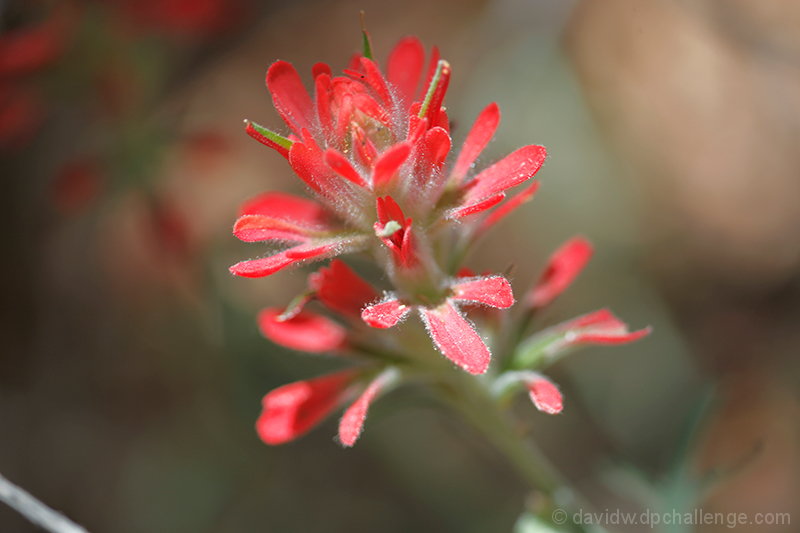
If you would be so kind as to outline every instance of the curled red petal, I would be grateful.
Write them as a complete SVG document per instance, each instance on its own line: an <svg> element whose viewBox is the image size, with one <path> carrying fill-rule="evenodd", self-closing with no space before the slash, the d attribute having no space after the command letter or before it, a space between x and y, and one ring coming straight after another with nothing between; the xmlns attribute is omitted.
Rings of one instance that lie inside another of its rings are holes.
<svg viewBox="0 0 800 533"><path fill-rule="evenodd" d="M492 276L494 277L481 278L460 282L451 286L454 300L476 302L493 307L505 309L511 307L514 302L514 298L510 283L502 276Z"/></svg>
<svg viewBox="0 0 800 533"><path fill-rule="evenodd" d="M495 195L519 184L532 177L539 169L545 160L546 154L545 148L541 146L531 145L520 148L503 159L478 174L472 182L468 183L463 204L472 204L491 196Z"/></svg>
<svg viewBox="0 0 800 533"><path fill-rule="evenodd" d="M377 396L396 378L397 372L394 368L390 368L380 374L367 388L364 392L345 412L340 422L338 435L339 439L343 446L348 447L353 446L360 435L362 431L368 408Z"/></svg>
<svg viewBox="0 0 800 533"><path fill-rule="evenodd" d="M480 154L492 138L498 126L500 119L500 113L499 108L496 103L491 103L480 113L467 136L452 170L451 179L459 186L469 170L475 162Z"/></svg>
<svg viewBox="0 0 800 533"><path fill-rule="evenodd" d="M547 265L539 280L527 297L527 305L534 308L540 308L549 304L569 286L586 266L593 254L593 247L590 242L581 236L572 238L555 251L548 260Z"/></svg>
<svg viewBox="0 0 800 533"><path fill-rule="evenodd" d="M323 316L311 312L304 309L288 320L279 320L284 310L280 308L266 308L259 313L257 320L261 333L276 344L290 349L313 353L322 353L335 350L342 346L346 338L346 330L339 324Z"/></svg>
<svg viewBox="0 0 800 533"><path fill-rule="evenodd" d="M299 134L303 128L312 128L311 119L313 111L313 105L310 97L299 75L293 66L285 61L277 61L270 66L266 76L266 84L272 96L275 108L289 127Z"/></svg>
<svg viewBox="0 0 800 533"><path fill-rule="evenodd" d="M288 384L273 390L262 399L263 410L255 425L259 437L267 444L274 445L286 443L304 434L324 419L347 398L347 389L357 376L354 371L348 370L317 378Z"/></svg>
<svg viewBox="0 0 800 533"><path fill-rule="evenodd" d="M335 259L329 265L310 275L308 280L309 288L315 292L317 298L328 308L344 315L354 317L359 317L363 308L368 304L378 299L378 294L371 285L357 274L343 261Z"/></svg>
<svg viewBox="0 0 800 533"><path fill-rule="evenodd" d="M530 398L538 410L552 415L560 413L563 409L563 398L557 386L548 379L543 376L537 374L526 381L526 386L528 390Z"/></svg>
<svg viewBox="0 0 800 533"><path fill-rule="evenodd" d="M330 74L322 73L315 77L315 98L316 110L322 130L327 138L330 139L334 133L333 117L331 112L330 91Z"/></svg>
<svg viewBox="0 0 800 533"><path fill-rule="evenodd" d="M536 336L560 335L564 336L550 347L550 351L555 352L570 346L591 344L606 345L614 345L630 343L645 337L652 332L652 327L647 327L636 331L630 332L627 324L620 320L607 309L602 309L597 311L584 315L542 331Z"/></svg>
<svg viewBox="0 0 800 533"><path fill-rule="evenodd" d="M298 223L310 227L326 227L329 220L329 214L323 205L311 199L277 191L259 194L243 203L239 210L238 216L251 215L263 215Z"/></svg>
<svg viewBox="0 0 800 533"><path fill-rule="evenodd" d="M407 110L412 102L416 99L417 91L424 66L425 52L422 42L416 36L407 36L400 39L389 54L386 67L386 79L398 89L401 103L401 109Z"/></svg>
<svg viewBox="0 0 800 533"><path fill-rule="evenodd" d="M407 142L402 142L392 146L380 155L374 166L372 177L373 186L376 190L389 184L400 168L407 160L411 152L411 145Z"/></svg>
<svg viewBox="0 0 800 533"><path fill-rule="evenodd" d="M367 324L372 327L384 329L392 327L405 318L413 306L409 306L396 299L390 299L367 307L361 313L362 320Z"/></svg>
<svg viewBox="0 0 800 533"><path fill-rule="evenodd" d="M449 301L433 309L419 307L420 314L435 345L446 357L471 374L482 374L487 370L491 357L490 351L473 327Z"/></svg>

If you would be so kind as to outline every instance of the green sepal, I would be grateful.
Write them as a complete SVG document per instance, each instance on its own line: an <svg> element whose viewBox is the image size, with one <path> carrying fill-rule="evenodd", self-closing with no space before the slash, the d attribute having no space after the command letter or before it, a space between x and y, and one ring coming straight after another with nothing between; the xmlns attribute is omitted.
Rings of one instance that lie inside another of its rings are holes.
<svg viewBox="0 0 800 533"><path fill-rule="evenodd" d="M265 137L269 140L282 147L288 150L292 147L293 143L292 141L252 121L246 120L245 122L249 123L256 131Z"/></svg>

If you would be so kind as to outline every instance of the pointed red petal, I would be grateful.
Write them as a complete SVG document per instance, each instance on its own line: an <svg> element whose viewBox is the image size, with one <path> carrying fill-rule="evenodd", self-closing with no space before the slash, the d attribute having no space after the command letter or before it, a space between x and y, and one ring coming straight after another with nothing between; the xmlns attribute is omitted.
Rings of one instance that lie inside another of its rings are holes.
<svg viewBox="0 0 800 533"><path fill-rule="evenodd" d="M369 184L364 180L359 172L355 169L347 158L340 152L331 148L329 148L325 153L325 161L332 170L342 177L364 188L369 188Z"/></svg>
<svg viewBox="0 0 800 533"><path fill-rule="evenodd" d="M540 168L546 157L546 152L543 146L530 145L520 148L497 163L486 169L476 176L473 182L469 183L465 196L464 204L471 204L504 191L521 183L532 177Z"/></svg>
<svg viewBox="0 0 800 533"><path fill-rule="evenodd" d="M347 316L360 317L362 309L371 302L377 300L379 296L372 286L357 274L343 261L336 259L330 262L329 268L322 267L318 272L310 274L308 281L309 286L315 293L317 298L330 309Z"/></svg>
<svg viewBox="0 0 800 533"><path fill-rule="evenodd" d="M303 128L312 128L311 119L313 111L313 107L311 99L301 80L300 76L292 65L285 61L277 61L270 66L266 78L266 83L273 98L274 106L287 125L299 134Z"/></svg>
<svg viewBox="0 0 800 533"><path fill-rule="evenodd" d="M640 339L651 333L652 328L648 327L630 333L627 325L615 316L607 309L602 309L560 324L536 334L536 336L545 338L549 336L556 337L548 349L552 352L557 352L568 346L592 344L605 345L626 344ZM559 341L558 336L563 336Z"/></svg>
<svg viewBox="0 0 800 533"><path fill-rule="evenodd" d="M257 433L266 444L275 445L288 442L302 435L320 422L345 400L347 388L357 376L355 372L348 370L314 379L287 384L272 391L265 396L262 402L263 410L256 424Z"/></svg>
<svg viewBox="0 0 800 533"><path fill-rule="evenodd" d="M472 374L482 374L487 370L491 357L489 350L481 338L468 321L448 302L434 309L419 307L421 316L437 348L449 359Z"/></svg>
<svg viewBox="0 0 800 533"><path fill-rule="evenodd" d="M393 381L397 378L397 371L393 368L389 368L378 376L368 387L364 392L345 412L340 422L338 436L343 446L348 447L352 447L362 431L368 408L377 396Z"/></svg>
<svg viewBox="0 0 800 533"><path fill-rule="evenodd" d="M482 234L487 231L516 209L525 203L531 200L540 186L540 182L536 180L531 185L509 199L509 200L487 215L481 223L476 234Z"/></svg>
<svg viewBox="0 0 800 533"><path fill-rule="evenodd" d="M233 234L242 241L249 242L257 242L271 240L287 240L301 242L305 242L311 237L320 233L316 230L298 225L281 219L260 215L245 215L237 220L233 229Z"/></svg>
<svg viewBox="0 0 800 533"><path fill-rule="evenodd" d="M460 185L469 170L485 147L492 138L498 126L500 119L500 113L499 108L496 103L491 103L480 113L467 136L452 171L452 178L456 185Z"/></svg>
<svg viewBox="0 0 800 533"><path fill-rule="evenodd" d="M487 278L481 278L457 283L451 286L453 293L452 299L457 300L475 302L494 307L503 309L511 307L514 302L514 296L509 282L502 276L494 276Z"/></svg>
<svg viewBox="0 0 800 533"><path fill-rule="evenodd" d="M392 327L405 318L413 307L404 304L396 299L390 299L371 306L366 307L361 314L363 321L370 326L383 329Z"/></svg>
<svg viewBox="0 0 800 533"><path fill-rule="evenodd" d="M549 304L569 286L584 268L593 254L593 248L590 242L582 237L578 236L569 240L551 255L544 271L536 285L527 297L527 305L534 308L540 308Z"/></svg>
<svg viewBox="0 0 800 533"><path fill-rule="evenodd" d="M528 389L530 398L538 410L552 415L560 413L563 409L563 401L562 396L557 386L548 379L540 375L537 374L525 383Z"/></svg>
<svg viewBox="0 0 800 533"><path fill-rule="evenodd" d="M386 79L398 89L401 102L401 109L405 111L416 98L417 91L424 66L425 52L422 42L416 36L408 36L402 38L394 47L388 57L386 68Z"/></svg>
<svg viewBox="0 0 800 533"><path fill-rule="evenodd" d="M280 308L266 308L259 313L257 320L261 333L276 344L290 349L313 353L322 353L335 350L343 345L346 338L346 331L342 326L323 316L311 312L304 309L290 319L282 321L278 319L284 311Z"/></svg>
<svg viewBox="0 0 800 533"><path fill-rule="evenodd" d="M453 219L457 219L476 214L491 208L500 203L505 197L505 193L502 192L498 194L473 204L460 207L452 210L447 213L447 218Z"/></svg>
<svg viewBox="0 0 800 533"><path fill-rule="evenodd" d="M411 144L404 141L393 146L380 155L374 166L372 178L373 188L377 190L384 187L390 183L395 175L408 158L411 152Z"/></svg>

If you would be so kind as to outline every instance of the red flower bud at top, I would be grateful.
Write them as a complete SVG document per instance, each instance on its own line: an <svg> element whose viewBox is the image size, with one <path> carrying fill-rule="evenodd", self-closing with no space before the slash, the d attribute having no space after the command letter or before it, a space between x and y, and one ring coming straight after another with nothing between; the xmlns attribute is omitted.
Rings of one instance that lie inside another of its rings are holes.
<svg viewBox="0 0 800 533"><path fill-rule="evenodd" d="M313 379L287 384L272 391L263 398L263 410L256 424L258 435L267 444L274 445L286 443L304 434L320 422L349 397L348 388L358 376L357 372L348 370Z"/></svg>
<svg viewBox="0 0 800 533"><path fill-rule="evenodd" d="M571 239L554 252L549 259L546 267L535 287L527 296L526 303L529 307L536 308L544 307L550 303L570 285L587 264L593 253L593 246L584 238L579 236Z"/></svg>

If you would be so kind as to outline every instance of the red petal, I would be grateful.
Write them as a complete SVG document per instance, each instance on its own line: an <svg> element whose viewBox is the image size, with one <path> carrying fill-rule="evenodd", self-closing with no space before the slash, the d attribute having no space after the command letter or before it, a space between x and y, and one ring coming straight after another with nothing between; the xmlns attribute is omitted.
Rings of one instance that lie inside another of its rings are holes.
<svg viewBox="0 0 800 533"><path fill-rule="evenodd" d="M395 175L408 158L411 152L411 144L404 141L393 146L380 155L374 166L372 178L373 188L377 190L384 187L390 183Z"/></svg>
<svg viewBox="0 0 800 533"><path fill-rule="evenodd" d="M377 300L379 296L372 286L357 274L343 261L336 259L330 263L328 268L324 267L309 276L309 287L315 292L318 299L331 310L352 317L360 317L362 309L371 302Z"/></svg>
<svg viewBox="0 0 800 533"><path fill-rule="evenodd" d="M297 261L287 257L285 251L265 258L240 262L230 267L229 270L232 274L243 277L253 278L264 277L270 275L291 265Z"/></svg>
<svg viewBox="0 0 800 533"><path fill-rule="evenodd" d="M412 307L404 304L400 301L396 299L391 299L374 305L366 307L361 314L363 321L370 326L383 329L392 327L404 318L410 311Z"/></svg>
<svg viewBox="0 0 800 533"><path fill-rule="evenodd" d="M276 344L290 349L313 353L322 353L335 350L343 345L346 338L346 331L342 326L323 316L315 314L304 309L290 319L282 321L278 319L284 311L280 308L267 308L260 312L257 320L261 333Z"/></svg>
<svg viewBox="0 0 800 533"><path fill-rule="evenodd" d="M607 309L601 309L553 327L551 331L564 332L564 339L559 347L584 344L612 345L629 343L644 337L653 331L651 327L632 332L628 332L628 326L616 317Z"/></svg>
<svg viewBox="0 0 800 533"><path fill-rule="evenodd" d="M314 200L282 192L267 192L252 198L243 203L239 210L239 216L250 215L263 215L299 223L311 227L326 227L329 216L324 206Z"/></svg>
<svg viewBox="0 0 800 533"><path fill-rule="evenodd" d="M345 156L336 150L329 148L325 153L325 160L326 162L332 170L342 177L364 188L369 188L368 183L361 177L360 173L356 170Z"/></svg>
<svg viewBox="0 0 800 533"><path fill-rule="evenodd" d="M289 152L289 161L292 168L299 177L314 190L331 200L341 199L344 192L341 181L324 161L324 155L321 149L307 131L303 129L303 142L295 142Z"/></svg>
<svg viewBox="0 0 800 533"><path fill-rule="evenodd" d="M346 399L347 388L358 374L348 370L314 379L288 384L271 391L262 400L263 410L256 424L257 433L266 444L275 445L290 441L302 435L320 422Z"/></svg>
<svg viewBox="0 0 800 533"><path fill-rule="evenodd" d="M531 200L540 186L540 182L536 180L528 187L514 196L502 205L487 215L481 223L476 234L481 234L485 232L523 204Z"/></svg>
<svg viewBox="0 0 800 533"><path fill-rule="evenodd" d="M549 259L546 267L538 282L527 298L527 305L534 308L540 308L549 304L569 286L584 268L589 261L593 253L593 248L590 242L582 237L578 236L571 239L554 252Z"/></svg>
<svg viewBox="0 0 800 533"><path fill-rule="evenodd" d="M388 106L392 103L392 99L385 81L382 74L377 66L372 60L362 57L361 61L363 68L364 80L375 92L382 101L383 105Z"/></svg>
<svg viewBox="0 0 800 533"><path fill-rule="evenodd" d="M340 253L342 241L321 244L309 243L300 245L274 255L265 258L240 262L230 267L229 271L234 275L252 278L265 277L294 264L310 258L319 259Z"/></svg>
<svg viewBox="0 0 800 533"><path fill-rule="evenodd" d="M449 83L451 75L451 69L449 63L445 62L442 66L440 76L434 93L431 99L425 116L427 117L431 126L440 126L440 116L444 115L442 105Z"/></svg>
<svg viewBox="0 0 800 533"><path fill-rule="evenodd" d="M514 296L509 282L502 276L496 276L487 278L481 278L469 281L461 282L451 286L453 293L452 299L463 301L478 302L490 306L503 309L511 307L514 302Z"/></svg>
<svg viewBox="0 0 800 533"><path fill-rule="evenodd" d="M331 78L332 74L331 66L321 62L317 62L319 63L314 64L312 68L312 75L315 80L320 76L324 74Z"/></svg>
<svg viewBox="0 0 800 533"><path fill-rule="evenodd" d="M504 191L521 183L532 177L540 168L546 157L546 152L543 146L530 145L520 148L497 163L486 169L476 176L473 182L469 183L465 196L464 204L471 204Z"/></svg>
<svg viewBox="0 0 800 533"><path fill-rule="evenodd" d="M343 446L348 447L352 447L361 433L369 406L381 391L392 381L396 379L397 373L396 369L390 368L379 375L368 387L364 392L345 412L340 422L338 435Z"/></svg>
<svg viewBox="0 0 800 533"><path fill-rule="evenodd" d="M460 207L452 210L447 213L447 217L451 219L457 219L476 214L491 208L501 202L505 197L505 193L502 192L498 194L473 204Z"/></svg>
<svg viewBox="0 0 800 533"><path fill-rule="evenodd" d="M285 61L277 61L270 66L266 78L266 83L273 98L274 106L287 125L299 134L303 128L312 128L310 118L313 112L313 106L310 96L305 88L299 75L293 66Z"/></svg>
<svg viewBox="0 0 800 533"><path fill-rule="evenodd" d="M498 126L500 119L500 112L496 103L491 103L480 113L467 136L452 171L452 179L459 186L469 170L485 147L492 138Z"/></svg>
<svg viewBox="0 0 800 533"><path fill-rule="evenodd" d="M281 219L260 215L245 215L237 220L233 229L234 235L241 240L247 242L257 242L271 240L287 240L299 242L304 242L313 236L317 236L321 233L316 230L298 225Z"/></svg>
<svg viewBox="0 0 800 533"><path fill-rule="evenodd" d="M328 139L334 134L334 129L333 120L330 103L330 74L322 73L315 77L315 93L316 109L322 130Z"/></svg>
<svg viewBox="0 0 800 533"><path fill-rule="evenodd" d="M540 375L536 375L526 383L530 397L537 409L548 414L557 414L561 412L563 408L563 401L562 396L557 386L548 379Z"/></svg>
<svg viewBox="0 0 800 533"><path fill-rule="evenodd" d="M468 321L448 302L434 309L420 307L420 313L437 348L449 359L472 374L482 374L487 370L491 357L489 350L481 338Z"/></svg>
<svg viewBox="0 0 800 533"><path fill-rule="evenodd" d="M398 89L401 103L401 110L406 111L415 99L425 61L425 51L422 43L416 36L408 36L401 39L394 47L388 57L386 68L386 79Z"/></svg>

